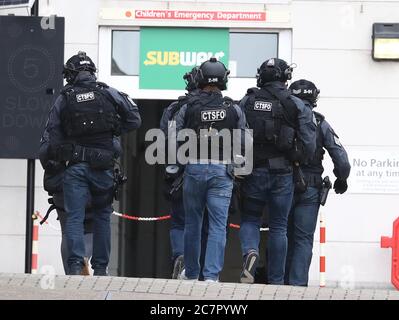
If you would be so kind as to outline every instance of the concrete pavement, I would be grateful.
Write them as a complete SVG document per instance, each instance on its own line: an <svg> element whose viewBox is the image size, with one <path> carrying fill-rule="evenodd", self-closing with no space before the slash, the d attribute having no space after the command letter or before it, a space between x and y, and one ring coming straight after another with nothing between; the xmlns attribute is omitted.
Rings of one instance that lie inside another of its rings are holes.
<svg viewBox="0 0 399 320"><path fill-rule="evenodd" d="M260 300L399 300L399 291L393 290L365 289L323 288L315 287L299 287L255 284L223 283L209 283L164 279L136 278L50 275L12 274L0 273L0 299L25 300L65 299L76 300L138 300Z"/></svg>

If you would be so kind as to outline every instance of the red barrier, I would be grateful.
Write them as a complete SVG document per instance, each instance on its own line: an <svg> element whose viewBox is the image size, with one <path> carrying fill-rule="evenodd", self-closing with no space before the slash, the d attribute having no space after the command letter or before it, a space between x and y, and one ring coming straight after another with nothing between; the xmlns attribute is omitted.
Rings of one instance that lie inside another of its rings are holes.
<svg viewBox="0 0 399 320"><path fill-rule="evenodd" d="M392 248L392 262L391 281L394 286L399 290L399 217L394 221L393 226L393 231L392 238L384 236L381 237L381 248Z"/></svg>
<svg viewBox="0 0 399 320"><path fill-rule="evenodd" d="M325 287L326 285L326 277L325 279L326 271L326 259L325 252L326 234L325 219L322 211L320 211L320 243L319 264L319 270L320 274L319 279L320 284L319 282L320 287Z"/></svg>
<svg viewBox="0 0 399 320"><path fill-rule="evenodd" d="M33 221L33 227L32 246L32 258L31 273L33 274L37 274L38 272L38 253L39 233L39 221L37 216L33 215L32 217Z"/></svg>

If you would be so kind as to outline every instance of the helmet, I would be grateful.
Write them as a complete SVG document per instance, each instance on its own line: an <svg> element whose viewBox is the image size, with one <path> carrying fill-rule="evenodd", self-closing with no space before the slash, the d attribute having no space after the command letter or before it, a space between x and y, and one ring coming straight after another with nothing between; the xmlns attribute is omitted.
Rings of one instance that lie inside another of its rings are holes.
<svg viewBox="0 0 399 320"><path fill-rule="evenodd" d="M226 84L228 80L228 76L230 72L225 66L222 62L218 61L214 56L208 60L202 63L199 67L195 77L195 80L198 88L203 88L208 85L213 85L217 86L221 90L226 90Z"/></svg>
<svg viewBox="0 0 399 320"><path fill-rule="evenodd" d="M92 73L96 72L96 67L91 58L87 56L85 52L81 51L79 51L77 55L72 56L66 63L63 70L64 78L69 82L73 81L78 73L81 71L88 71Z"/></svg>
<svg viewBox="0 0 399 320"><path fill-rule="evenodd" d="M262 64L257 70L257 86L260 87L266 83L272 81L278 81L285 82L292 78L292 71L293 71L292 67L287 64L284 60L276 58L271 58L262 63Z"/></svg>
<svg viewBox="0 0 399 320"><path fill-rule="evenodd" d="M290 85L289 89L293 95L301 99L303 99L307 100L315 106L319 95L320 91L315 85L313 82L303 79L294 82Z"/></svg>
<svg viewBox="0 0 399 320"><path fill-rule="evenodd" d="M183 79L184 79L186 83L186 87L185 89L190 92L191 91L195 90L197 87L195 80L195 77L198 71L198 67L194 67L191 71L184 74Z"/></svg>

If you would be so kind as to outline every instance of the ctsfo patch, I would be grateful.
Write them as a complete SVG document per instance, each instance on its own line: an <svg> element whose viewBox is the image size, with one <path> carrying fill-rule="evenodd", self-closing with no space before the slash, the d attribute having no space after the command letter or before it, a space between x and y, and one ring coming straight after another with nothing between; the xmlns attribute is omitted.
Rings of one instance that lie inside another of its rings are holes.
<svg viewBox="0 0 399 320"><path fill-rule="evenodd" d="M254 106L254 110L259 111L266 111L268 112L272 111L272 104L271 102L259 101L255 101Z"/></svg>
<svg viewBox="0 0 399 320"><path fill-rule="evenodd" d="M226 110L222 109L218 109L220 110L211 110L201 111L201 121L204 122L217 121L221 121L225 119L226 117Z"/></svg>
<svg viewBox="0 0 399 320"><path fill-rule="evenodd" d="M94 92L89 92L87 93L77 94L76 97L78 103L80 102L84 102L88 101L95 100L95 97Z"/></svg>

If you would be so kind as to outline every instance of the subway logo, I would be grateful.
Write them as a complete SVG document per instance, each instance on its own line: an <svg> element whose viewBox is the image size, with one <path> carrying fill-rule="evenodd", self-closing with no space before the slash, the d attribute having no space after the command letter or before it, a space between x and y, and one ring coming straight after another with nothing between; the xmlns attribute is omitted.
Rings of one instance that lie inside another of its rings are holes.
<svg viewBox="0 0 399 320"><path fill-rule="evenodd" d="M212 52L189 52L167 51L148 51L146 55L146 60L144 61L144 65L149 66L153 65L166 66L194 66L199 65L205 61L209 60L212 57L216 57L218 60L225 56L225 53L222 51L214 53Z"/></svg>

